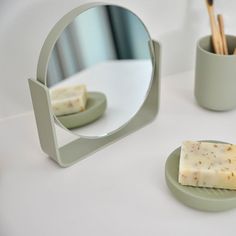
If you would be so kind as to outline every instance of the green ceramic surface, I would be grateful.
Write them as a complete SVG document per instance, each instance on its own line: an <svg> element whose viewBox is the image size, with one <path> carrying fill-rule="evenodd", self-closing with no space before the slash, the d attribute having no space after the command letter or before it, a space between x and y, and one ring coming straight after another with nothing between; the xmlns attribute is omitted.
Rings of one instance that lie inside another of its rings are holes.
<svg viewBox="0 0 236 236"><path fill-rule="evenodd" d="M107 102L106 97L103 93L97 92L89 92L88 94L88 98L87 102L86 109L85 111L71 114L62 116L57 116L57 118L65 127L70 129L75 128L77 128L88 124L95 121L103 115L105 111L107 106Z"/></svg>
<svg viewBox="0 0 236 236"><path fill-rule="evenodd" d="M236 207L236 190L229 190L209 188L204 188L188 186L184 186L178 183L179 162L181 146L171 153L166 162L165 171L166 182L173 195L181 202L189 207L204 211L212 211L212 212L229 210Z"/></svg>
<svg viewBox="0 0 236 236"><path fill-rule="evenodd" d="M207 109L218 111L223 111L230 110L236 107L236 55L231 55L236 47L236 37L234 36L227 35L227 43L229 50L229 55L218 55L212 52L212 48L211 37L209 36L204 37L198 41L197 48L196 62L195 73L195 96L197 101L199 105Z"/></svg>

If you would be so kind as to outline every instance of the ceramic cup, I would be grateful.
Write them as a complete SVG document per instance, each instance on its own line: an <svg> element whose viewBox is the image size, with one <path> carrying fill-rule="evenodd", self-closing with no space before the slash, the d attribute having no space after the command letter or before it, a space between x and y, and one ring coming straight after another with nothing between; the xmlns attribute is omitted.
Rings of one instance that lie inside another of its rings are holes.
<svg viewBox="0 0 236 236"><path fill-rule="evenodd" d="M229 55L218 55L213 52L211 36L207 36L200 39L197 44L196 64L195 71L195 96L197 101L199 105L207 109L218 111L225 111L230 110L236 107L236 55L231 55L236 47L236 37L234 36L227 35L227 42L229 50Z"/></svg>

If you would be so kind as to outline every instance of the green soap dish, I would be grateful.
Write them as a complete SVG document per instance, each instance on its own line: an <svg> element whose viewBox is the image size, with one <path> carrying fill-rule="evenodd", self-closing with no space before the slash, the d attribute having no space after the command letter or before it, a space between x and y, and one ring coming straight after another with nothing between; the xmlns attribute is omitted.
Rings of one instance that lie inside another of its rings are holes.
<svg viewBox="0 0 236 236"><path fill-rule="evenodd" d="M222 211L228 210L236 207L236 191L234 190L217 189L211 188L202 188L198 187L184 186L178 183L178 176L179 162L181 146L171 153L166 162L165 171L166 182L170 190L177 199L184 204L192 208L203 211L209 211L213 212ZM213 141L216 142L218 141Z"/></svg>
<svg viewBox="0 0 236 236"><path fill-rule="evenodd" d="M61 116L57 116L57 118L65 127L69 129L78 128L93 122L99 118L103 115L105 111L107 106L107 102L106 97L103 93L99 92L89 92L88 95L87 103L85 111Z"/></svg>

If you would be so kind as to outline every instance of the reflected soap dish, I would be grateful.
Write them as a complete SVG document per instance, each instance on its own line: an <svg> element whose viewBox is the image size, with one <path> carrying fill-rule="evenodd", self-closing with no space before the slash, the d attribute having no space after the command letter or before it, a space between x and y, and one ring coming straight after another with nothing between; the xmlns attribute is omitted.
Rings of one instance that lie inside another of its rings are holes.
<svg viewBox="0 0 236 236"><path fill-rule="evenodd" d="M57 118L61 124L62 123L67 129L78 128L84 126L95 121L101 117L104 113L106 109L107 105L107 100L105 94L104 94L100 92L88 92L88 95L86 109L85 111L65 115L57 116Z"/></svg>
<svg viewBox="0 0 236 236"><path fill-rule="evenodd" d="M229 210L236 207L236 190L231 190L212 188L197 187L187 186L181 185L178 181L179 165L181 146L174 151L170 154L166 162L165 169L165 176L167 185L172 193L175 197L177 199L184 204L192 208L203 211L209 211L213 212ZM217 141L206 141L208 142L212 142L223 143Z"/></svg>

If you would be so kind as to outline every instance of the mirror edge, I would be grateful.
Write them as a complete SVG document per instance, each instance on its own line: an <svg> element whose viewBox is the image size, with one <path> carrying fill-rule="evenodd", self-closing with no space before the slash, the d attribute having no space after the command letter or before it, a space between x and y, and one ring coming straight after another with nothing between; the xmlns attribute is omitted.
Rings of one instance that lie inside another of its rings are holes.
<svg viewBox="0 0 236 236"><path fill-rule="evenodd" d="M69 12L64 15L53 27L49 32L45 40L41 49L38 62L37 69L36 79L45 85L46 85L47 71L47 69L49 61L50 56L54 46L57 40L63 31L66 27L68 25L74 20L74 18L83 12L93 7L98 6L106 5L106 3L100 2L92 2L94 3L89 3L81 5L73 9Z"/></svg>

